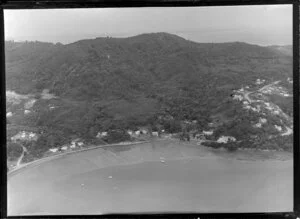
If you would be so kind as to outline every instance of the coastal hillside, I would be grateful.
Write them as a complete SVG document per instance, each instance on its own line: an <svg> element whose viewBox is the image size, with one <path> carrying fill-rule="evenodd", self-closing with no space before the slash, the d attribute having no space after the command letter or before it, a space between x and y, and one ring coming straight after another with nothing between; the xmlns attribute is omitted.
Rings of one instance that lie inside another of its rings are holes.
<svg viewBox="0 0 300 219"><path fill-rule="evenodd" d="M40 42L17 42L7 41L5 45L6 61L6 73L8 140L8 151L12 160L17 159L23 152L26 160L32 160L49 152L49 149L69 144L74 140L79 139L85 144L103 144L134 140L139 138L130 134L146 126L148 130L170 134L187 133L195 138L200 133L206 132L207 146L217 147L292 150L292 102L292 51L290 46L276 46L264 47L241 42L223 43L196 43L172 34L164 33L149 33L126 38L113 38L109 37L83 40L65 45ZM27 150L26 154L22 148L17 144L22 144Z"/></svg>

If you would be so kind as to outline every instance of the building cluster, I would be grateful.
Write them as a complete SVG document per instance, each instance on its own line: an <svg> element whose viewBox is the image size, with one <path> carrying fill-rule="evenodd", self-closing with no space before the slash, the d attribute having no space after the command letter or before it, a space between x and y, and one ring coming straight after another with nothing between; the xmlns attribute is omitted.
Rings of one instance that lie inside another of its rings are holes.
<svg viewBox="0 0 300 219"><path fill-rule="evenodd" d="M37 134L33 132L22 131L20 132L12 137L11 136L11 141L15 142L18 141L37 141L38 137L38 135Z"/></svg>
<svg viewBox="0 0 300 219"><path fill-rule="evenodd" d="M273 86L266 87L265 89L261 90L262 93L267 94L274 94L285 97L289 97L293 95L290 95L286 89L281 86L277 86L273 85Z"/></svg>
<svg viewBox="0 0 300 219"><path fill-rule="evenodd" d="M222 136L218 138L217 143L226 143L224 144L231 142L235 142L236 140L236 138L231 136Z"/></svg>
<svg viewBox="0 0 300 219"><path fill-rule="evenodd" d="M78 138L73 140L69 143L61 146L60 147L50 148L49 151L53 153L60 151L66 151L70 149L75 149L77 147L82 147L84 144L82 140Z"/></svg>
<svg viewBox="0 0 300 219"><path fill-rule="evenodd" d="M265 80L263 79L257 79L255 82L256 85L260 85L265 83Z"/></svg>

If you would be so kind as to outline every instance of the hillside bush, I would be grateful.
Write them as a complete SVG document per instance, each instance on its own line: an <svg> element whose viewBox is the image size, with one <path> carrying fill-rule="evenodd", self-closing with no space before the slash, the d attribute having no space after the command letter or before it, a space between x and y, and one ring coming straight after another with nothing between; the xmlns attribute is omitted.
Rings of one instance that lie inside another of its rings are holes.
<svg viewBox="0 0 300 219"><path fill-rule="evenodd" d="M116 129L118 130L109 130L107 134L107 136L103 137L102 140L110 144L114 143L118 143L124 141L129 141L131 140L131 136L124 130Z"/></svg>

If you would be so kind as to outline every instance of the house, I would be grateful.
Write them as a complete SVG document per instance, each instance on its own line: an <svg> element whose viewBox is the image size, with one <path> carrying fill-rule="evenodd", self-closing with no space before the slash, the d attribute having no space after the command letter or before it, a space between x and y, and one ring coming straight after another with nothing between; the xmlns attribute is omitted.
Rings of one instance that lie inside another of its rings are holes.
<svg viewBox="0 0 300 219"><path fill-rule="evenodd" d="M152 132L152 135L155 136L159 136L158 133L159 132Z"/></svg>
<svg viewBox="0 0 300 219"><path fill-rule="evenodd" d="M29 110L24 110L24 114L28 114L32 111Z"/></svg>
<svg viewBox="0 0 300 219"><path fill-rule="evenodd" d="M254 125L254 127L259 128L263 127L262 126L262 124L260 123L258 123Z"/></svg>
<svg viewBox="0 0 300 219"><path fill-rule="evenodd" d="M37 135L34 133L30 132L29 134L29 138L33 138Z"/></svg>
<svg viewBox="0 0 300 219"><path fill-rule="evenodd" d="M101 138L107 136L108 133L106 132L98 132L96 137L99 138Z"/></svg>
<svg viewBox="0 0 300 219"><path fill-rule="evenodd" d="M277 125L273 126L279 131L282 131L282 127Z"/></svg>
<svg viewBox="0 0 300 219"><path fill-rule="evenodd" d="M202 133L205 135L212 135L213 133L213 131L211 130L209 131L203 131Z"/></svg>
<svg viewBox="0 0 300 219"><path fill-rule="evenodd" d="M74 148L80 144L78 143L83 144L83 143L78 141L80 141L80 138L75 138L77 139L73 139L71 142L71 143L70 147L73 148Z"/></svg>
<svg viewBox="0 0 300 219"><path fill-rule="evenodd" d="M25 103L24 107L25 109L29 109L33 107L33 106L36 101L35 99L33 99L29 100L29 101Z"/></svg>
<svg viewBox="0 0 300 219"><path fill-rule="evenodd" d="M143 127L141 127L140 129L139 127L140 134L148 134L148 129Z"/></svg>
<svg viewBox="0 0 300 219"><path fill-rule="evenodd" d="M52 148L48 150L52 152L54 153L58 151L58 148Z"/></svg>
<svg viewBox="0 0 300 219"><path fill-rule="evenodd" d="M243 98L241 95L233 95L233 99L236 100L237 100L241 101Z"/></svg>
<svg viewBox="0 0 300 219"><path fill-rule="evenodd" d="M76 143L79 145L77 146L81 146L80 147L84 145L84 144L85 143L81 142Z"/></svg>
<svg viewBox="0 0 300 219"><path fill-rule="evenodd" d="M265 82L264 81L264 80L257 79L255 83L255 84L259 85Z"/></svg>
<svg viewBox="0 0 300 219"><path fill-rule="evenodd" d="M261 110L259 109L254 108L256 107L251 107L251 110L255 112L259 112Z"/></svg>
<svg viewBox="0 0 300 219"><path fill-rule="evenodd" d="M8 112L7 114L6 112L6 117L11 117L13 115L12 112Z"/></svg>
<svg viewBox="0 0 300 219"><path fill-rule="evenodd" d="M244 109L251 109L251 106L247 105L243 106Z"/></svg>
<svg viewBox="0 0 300 219"><path fill-rule="evenodd" d="M267 119L263 118L260 117L259 119L259 123L262 123L263 124L267 122Z"/></svg>
<svg viewBox="0 0 300 219"><path fill-rule="evenodd" d="M23 141L36 141L38 138L37 134L32 132L20 131L22 132L20 132L12 137L11 138L12 141L18 141L16 140Z"/></svg>
<svg viewBox="0 0 300 219"><path fill-rule="evenodd" d="M131 137L133 135L133 131L132 130L128 130L127 132Z"/></svg>
<svg viewBox="0 0 300 219"><path fill-rule="evenodd" d="M217 143L228 143L230 141L235 142L236 140L237 139L231 136L221 136L217 141Z"/></svg>
<svg viewBox="0 0 300 219"><path fill-rule="evenodd" d="M64 151L68 149L68 147L67 146L63 146L62 148L61 146L61 150L65 150Z"/></svg>

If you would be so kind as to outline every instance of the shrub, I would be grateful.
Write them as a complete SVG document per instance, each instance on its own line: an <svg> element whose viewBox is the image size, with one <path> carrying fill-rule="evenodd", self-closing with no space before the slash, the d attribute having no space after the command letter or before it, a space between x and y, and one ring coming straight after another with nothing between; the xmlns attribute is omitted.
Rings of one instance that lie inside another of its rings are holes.
<svg viewBox="0 0 300 219"><path fill-rule="evenodd" d="M7 145L7 155L9 160L15 160L20 157L23 151L22 147L21 145L17 143L9 142Z"/></svg>
<svg viewBox="0 0 300 219"><path fill-rule="evenodd" d="M226 144L224 144L226 149L230 152L233 152L237 150L238 148L238 144L234 142L229 142Z"/></svg>
<svg viewBox="0 0 300 219"><path fill-rule="evenodd" d="M118 130L112 130L108 131L107 136L106 136L101 139L108 143L116 143L124 141L128 141L132 138L131 137L125 130L116 129Z"/></svg>

